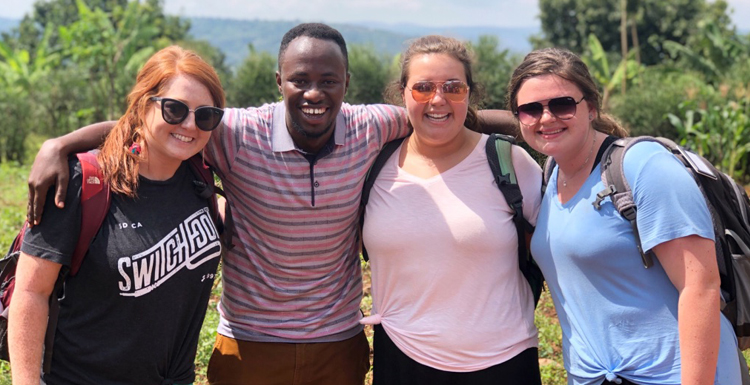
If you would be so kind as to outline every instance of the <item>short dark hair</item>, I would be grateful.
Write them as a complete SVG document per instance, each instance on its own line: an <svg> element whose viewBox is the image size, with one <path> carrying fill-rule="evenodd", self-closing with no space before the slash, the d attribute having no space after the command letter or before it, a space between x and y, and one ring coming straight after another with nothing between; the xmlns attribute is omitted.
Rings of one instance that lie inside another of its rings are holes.
<svg viewBox="0 0 750 385"><path fill-rule="evenodd" d="M339 31L325 24L319 23L302 23L292 28L283 36L280 47L278 57L278 61L279 71L281 67L282 58L290 43L295 39L302 36L323 40L332 41L338 45L345 59L345 67L348 73L349 64L348 59L348 53L345 41L343 37Z"/></svg>

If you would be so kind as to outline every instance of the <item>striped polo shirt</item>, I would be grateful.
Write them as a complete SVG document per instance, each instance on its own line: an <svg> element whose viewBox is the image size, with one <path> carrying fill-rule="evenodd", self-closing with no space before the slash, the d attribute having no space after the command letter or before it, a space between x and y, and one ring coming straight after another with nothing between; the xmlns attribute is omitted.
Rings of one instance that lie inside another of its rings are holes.
<svg viewBox="0 0 750 385"><path fill-rule="evenodd" d="M222 180L235 223L234 248L226 254L223 263L223 294L218 308L221 316L218 333L240 340L267 342L326 342L344 340L357 334L362 329L359 324L362 287L357 229L359 201L365 175L385 142L407 135L406 112L401 108L388 105L343 105L337 118L332 142L316 157L296 148L286 126L284 103L280 102L255 108L226 110L223 122L214 133L206 149L207 157Z"/></svg>

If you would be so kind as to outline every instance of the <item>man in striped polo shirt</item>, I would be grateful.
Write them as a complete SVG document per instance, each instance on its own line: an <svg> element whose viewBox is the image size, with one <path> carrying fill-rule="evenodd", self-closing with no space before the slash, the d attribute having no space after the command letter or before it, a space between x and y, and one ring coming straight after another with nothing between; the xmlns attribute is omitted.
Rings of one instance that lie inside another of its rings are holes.
<svg viewBox="0 0 750 385"><path fill-rule="evenodd" d="M357 230L359 203L364 176L385 142L407 135L409 130L404 109L388 105L351 105L343 103L349 80L347 51L345 41L338 31L325 24L299 24L284 35L279 52L277 83L285 101L255 108L227 109L223 122L212 136L204 154L222 180L230 206L235 229L234 248L225 254L223 268L223 291L219 310L221 315L216 344L209 363L208 376L211 384L280 384L361 385L369 368L369 347L360 323L362 288ZM58 179L55 173L67 168L50 167L49 159L59 159L58 151L46 150L38 156L29 179L35 195L43 200L48 187ZM113 122L94 124L58 139L62 143L49 147L81 150L110 130ZM481 116L497 131L515 131L515 122L508 112L495 112ZM65 187L60 184L57 195L64 194ZM53 170L43 175L41 167Z"/></svg>
<svg viewBox="0 0 750 385"><path fill-rule="evenodd" d="M288 31L282 40L278 60L277 83L285 101L256 108L226 109L226 117L206 149L206 156L223 182L237 230L233 248L225 256L223 267L223 289L217 340L208 370L209 382L213 384L362 384L369 367L369 346L359 321L362 286L357 233L359 200L365 174L384 143L406 135L408 131L405 114L401 108L388 105L350 105L343 103L349 80L347 50L343 37L334 28L321 24L301 24Z"/></svg>

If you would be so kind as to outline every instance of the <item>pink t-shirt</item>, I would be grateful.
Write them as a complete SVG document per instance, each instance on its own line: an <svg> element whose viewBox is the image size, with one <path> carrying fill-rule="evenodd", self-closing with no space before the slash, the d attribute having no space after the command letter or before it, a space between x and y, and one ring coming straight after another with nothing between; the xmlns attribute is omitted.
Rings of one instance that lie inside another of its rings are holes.
<svg viewBox="0 0 750 385"><path fill-rule="evenodd" d="M416 177L398 168L398 151L388 161L374 184L366 211L363 238L371 260L373 308L374 321L379 319L388 336L402 352L419 363L444 371L461 372L477 371L506 361L527 349L538 345L532 293L518 266L517 235L510 208L495 183L485 153L486 134L470 154L456 166L439 175L426 179ZM513 146L512 158L524 199L524 215L531 223L535 223L541 200L541 169L521 147Z"/></svg>

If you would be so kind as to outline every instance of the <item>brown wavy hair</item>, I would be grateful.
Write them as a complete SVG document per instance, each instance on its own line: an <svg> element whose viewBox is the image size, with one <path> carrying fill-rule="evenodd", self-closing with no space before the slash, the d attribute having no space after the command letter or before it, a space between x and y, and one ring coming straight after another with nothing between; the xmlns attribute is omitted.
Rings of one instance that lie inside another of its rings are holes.
<svg viewBox="0 0 750 385"><path fill-rule="evenodd" d="M469 104L464 126L474 131L482 132L477 115L477 104L482 100L484 92L480 84L476 83L473 78L472 71L473 58L471 53L465 44L454 38L436 35L429 35L415 39L401 55L400 64L400 78L388 84L384 92L384 99L387 103L404 106L403 93L410 75L409 68L412 59L416 56L427 54L445 54L457 60L463 65L466 79L469 89Z"/></svg>
<svg viewBox="0 0 750 385"><path fill-rule="evenodd" d="M507 108L515 114L517 107L517 95L523 82L530 78L545 75L555 75L576 85L582 93L589 106L595 107L596 116L592 123L594 129L609 135L620 137L628 136L627 132L614 117L601 111L601 95L586 65L578 56L567 50L556 48L546 48L533 51L527 55L522 62L513 72L507 90Z"/></svg>
<svg viewBox="0 0 750 385"><path fill-rule="evenodd" d="M105 178L112 191L130 197L135 197L138 185L139 165L142 156L131 153L130 148L134 142L146 146L143 133L146 110L155 102L149 98L158 95L168 87L172 79L179 75L186 75L197 81L206 87L211 95L215 107L225 108L225 95L219 78L213 67L192 51L186 50L178 46L169 46L152 55L137 75L136 82L128 96L128 108L105 139L98 156Z"/></svg>

